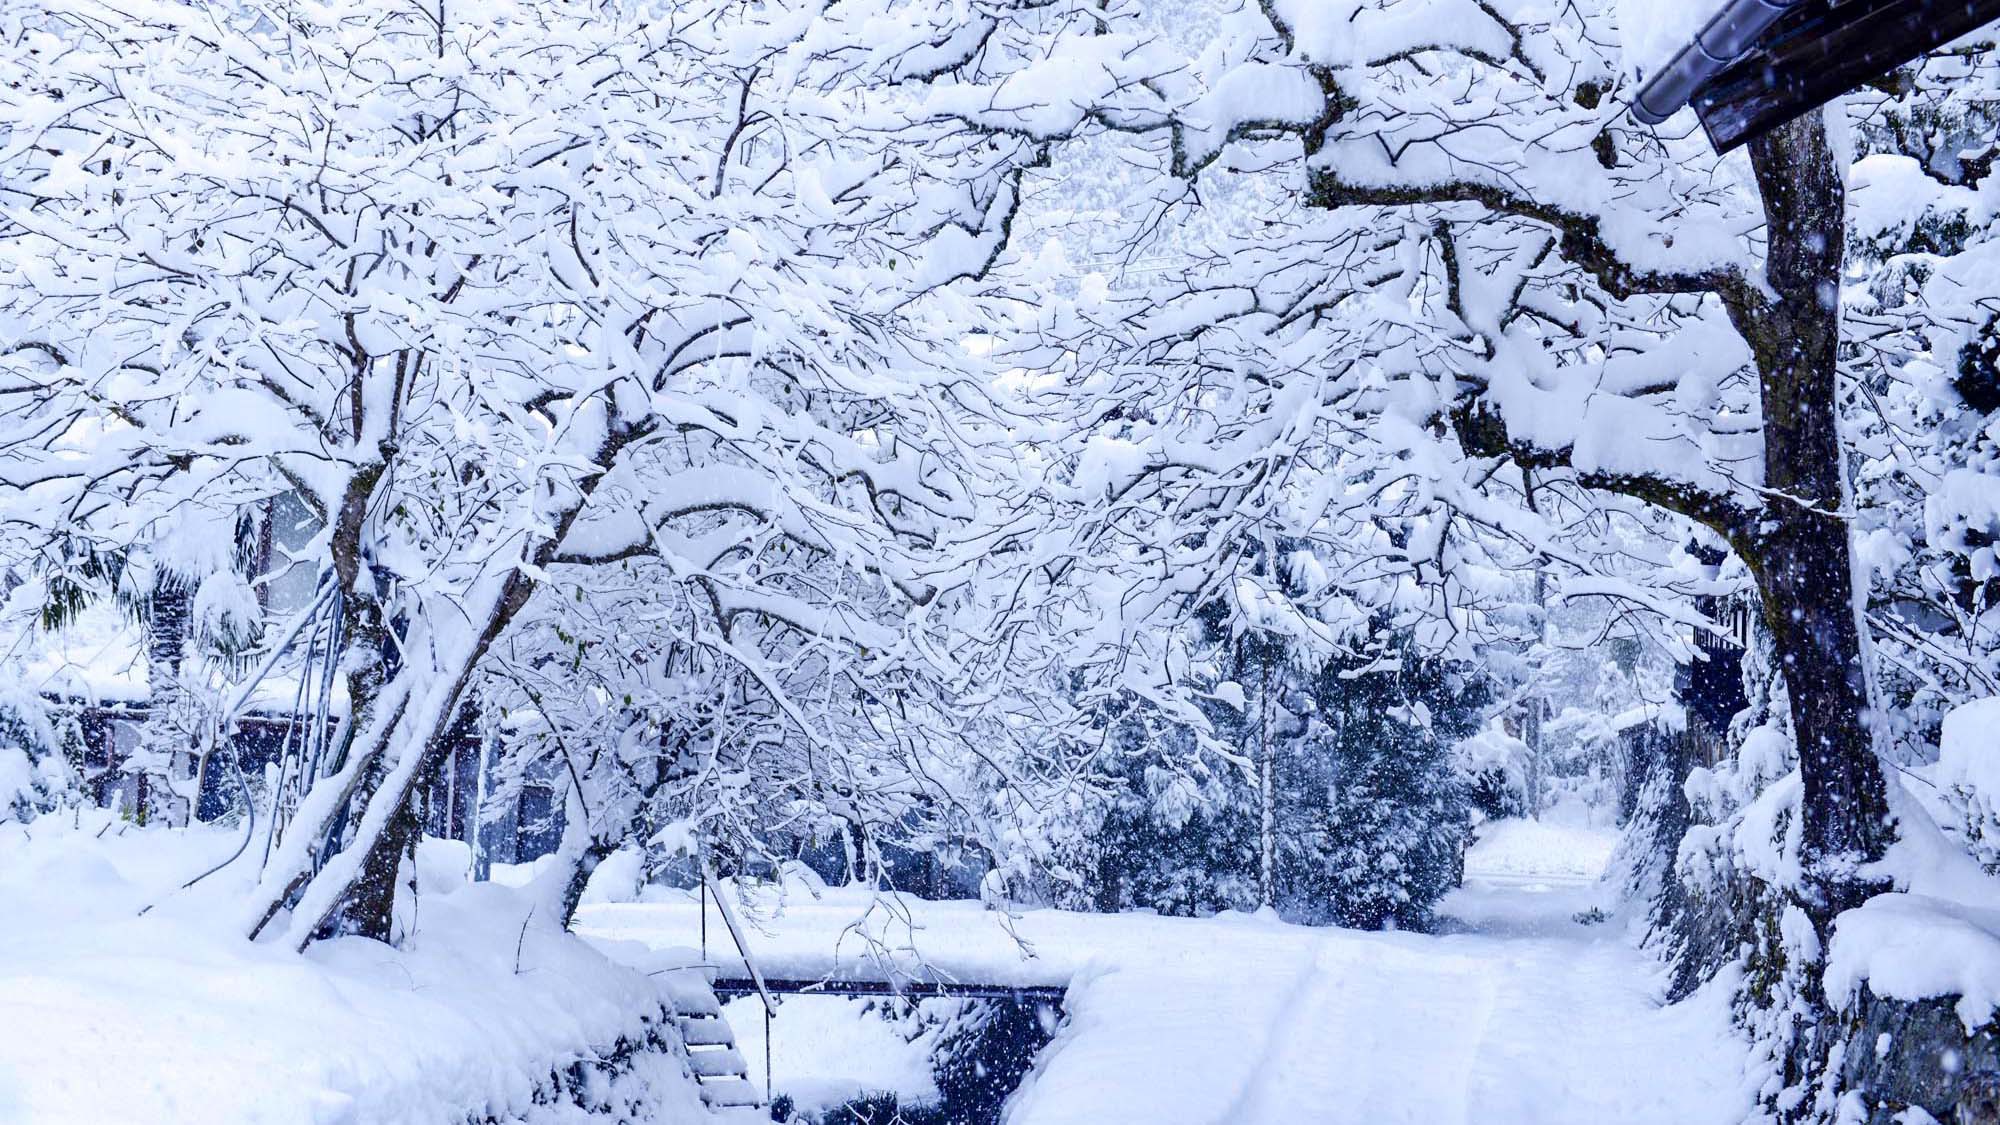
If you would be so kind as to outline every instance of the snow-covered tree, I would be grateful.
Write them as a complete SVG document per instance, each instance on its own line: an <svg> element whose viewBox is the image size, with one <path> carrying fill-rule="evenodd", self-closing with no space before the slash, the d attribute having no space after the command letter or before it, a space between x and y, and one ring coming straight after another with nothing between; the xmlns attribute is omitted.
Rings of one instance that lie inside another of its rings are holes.
<svg viewBox="0 0 2000 1125"><path fill-rule="evenodd" d="M1113 465L1122 508L1132 487L1192 476L1185 495L1215 497L1234 518L1259 494L1307 497L1298 521L1315 530L1354 524L1378 538L1342 534L1357 561L1339 587L1403 580L1440 622L1493 603L1496 573L1546 563L1597 582L1565 584L1563 594L1616 593L1682 621L1702 583L1670 537L1633 560L1616 529L1685 520L1737 552L1759 592L1786 674L1805 780L1806 897L1821 924L1874 889L1858 872L1889 840L1855 601L1838 387L1843 177L1820 116L1811 114L1752 145L1749 164L1713 157L1700 138L1652 133L1630 123L1615 92L1646 59L1621 49L1615 5L1455 7L1404 1L1333 8L1285 3L1236 9L1174 79L1092 108L1096 122L1134 135L1127 149L1159 170L1134 226L1151 230L1192 209L1232 206L1198 258L1124 300L1070 302L1076 330L1051 325L1136 426ZM1299 476L1340 463L1343 472L1322 483ZM1521 470L1533 471L1536 504L1523 494Z"/></svg>
<svg viewBox="0 0 2000 1125"><path fill-rule="evenodd" d="M550 624L506 648L533 668L567 645L545 603L615 587L617 563L645 558L652 617L618 625L673 636L723 692L710 714L733 713L744 691L766 700L758 728L838 758L837 745L790 693L836 685L848 715L895 706L897 682L956 670L937 634L946 598L981 563L982 544L954 539L979 490L1002 487L1010 459L977 453L993 415L964 335L981 321L979 275L998 251L1037 141L965 124L965 106L1019 124L995 91L1097 21L1083 6L870 3L798 7L512 4L363 9L155 3L138 10L79 0L9 10L0 58L0 190L7 194L0 322L11 345L4 374L6 519L23 534L126 551L151 533L283 495L298 498L325 528L298 562L322 575L310 608L265 630L266 668L293 646L334 643L346 714L271 856L243 924L254 935L283 918L293 945L342 929L387 936L400 858L414 833L416 797L476 683L511 680L493 654L525 612ZM632 680L671 673L672 643L640 640ZM583 856L599 809L590 806L568 851Z"/></svg>

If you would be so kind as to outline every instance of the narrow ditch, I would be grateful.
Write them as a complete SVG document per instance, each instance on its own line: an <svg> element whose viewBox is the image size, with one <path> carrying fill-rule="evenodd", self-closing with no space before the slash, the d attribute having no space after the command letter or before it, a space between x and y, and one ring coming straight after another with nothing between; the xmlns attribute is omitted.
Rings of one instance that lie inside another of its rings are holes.
<svg viewBox="0 0 2000 1125"><path fill-rule="evenodd" d="M797 1125L997 1125L1006 1102L1064 1019L1060 1004L1036 993L1011 996L924 998L794 995L785 997L772 1026L772 1120ZM763 1064L762 1013L745 1005L728 1010L745 1055L761 1084Z"/></svg>

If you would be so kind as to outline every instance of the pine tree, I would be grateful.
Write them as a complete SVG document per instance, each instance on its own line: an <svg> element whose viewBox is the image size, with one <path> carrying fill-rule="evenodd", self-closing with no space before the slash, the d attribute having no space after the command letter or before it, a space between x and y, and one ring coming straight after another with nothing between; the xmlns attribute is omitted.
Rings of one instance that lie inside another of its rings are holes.
<svg viewBox="0 0 2000 1125"><path fill-rule="evenodd" d="M1221 683L1239 686L1241 707L1219 700L1208 705L1208 737L1234 751L1232 762L1203 754L1198 733L1167 722L1144 704L1127 702L1106 723L1116 783L1089 846L1084 899L1098 909L1148 908L1179 916L1252 909L1268 901L1288 920L1366 928L1426 929L1432 924L1432 907L1459 879L1470 832L1470 799L1450 757L1453 745L1476 730L1491 690L1468 667L1419 652L1407 635L1383 628L1368 652L1315 660L1295 641L1257 630L1241 632L1222 648ZM1269 763L1273 860L1269 890L1264 887L1265 767ZM1226 629L1226 614L1212 606L1201 615L1205 628Z"/></svg>
<svg viewBox="0 0 2000 1125"><path fill-rule="evenodd" d="M1405 635L1387 634L1377 653L1329 659L1310 677L1312 720L1290 763L1287 864L1280 907L1287 916L1360 928L1428 929L1435 902L1459 882L1470 831L1470 800L1450 758L1453 745L1476 729L1488 690L1464 668L1417 652Z"/></svg>

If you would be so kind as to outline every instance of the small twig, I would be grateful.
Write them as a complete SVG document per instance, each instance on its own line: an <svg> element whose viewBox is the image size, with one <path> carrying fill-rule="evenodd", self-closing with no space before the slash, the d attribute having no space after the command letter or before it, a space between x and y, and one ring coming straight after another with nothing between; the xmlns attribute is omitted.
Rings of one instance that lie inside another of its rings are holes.
<svg viewBox="0 0 2000 1125"><path fill-rule="evenodd" d="M525 941L525 933L535 911L535 907L531 907L528 913L524 918L517 941L516 957L514 967L514 975L520 975L521 971L520 961Z"/></svg>

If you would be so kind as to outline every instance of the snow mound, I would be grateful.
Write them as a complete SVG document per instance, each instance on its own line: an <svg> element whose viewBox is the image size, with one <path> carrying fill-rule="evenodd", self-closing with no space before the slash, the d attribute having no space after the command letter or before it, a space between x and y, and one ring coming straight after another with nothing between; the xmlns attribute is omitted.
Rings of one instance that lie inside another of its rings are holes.
<svg viewBox="0 0 2000 1125"><path fill-rule="evenodd" d="M247 942L216 921L238 915L217 905L236 869L255 870L249 859L182 894L175 887L234 852L239 836L230 829L139 830L100 810L81 810L0 827L0 1016L0 1121L424 1125L482 1115L562 1121L561 1106L533 1104L550 1071L644 1034L668 996L645 974L618 966L535 911L529 898L486 882L417 897L417 929L399 949L356 937L322 942L300 955L280 946ZM676 1066L647 1070L666 1120L706 1120L697 1092ZM428 849L423 882L440 884L440 849Z"/></svg>
<svg viewBox="0 0 2000 1125"><path fill-rule="evenodd" d="M1898 839L1875 872L1893 880L1899 891L1880 895L1836 918L1824 980L1828 996L1850 1002L1864 983L1877 996L1912 1001L1956 995L1956 1012L1969 1031L1992 1020L2000 1007L2000 880L1986 874L1958 842L1945 835L1936 816L1936 790L1908 788L1899 781L1891 786L1892 805L1898 822ZM1946 750L1988 737L1993 710L1977 704L1955 710L1945 725Z"/></svg>

